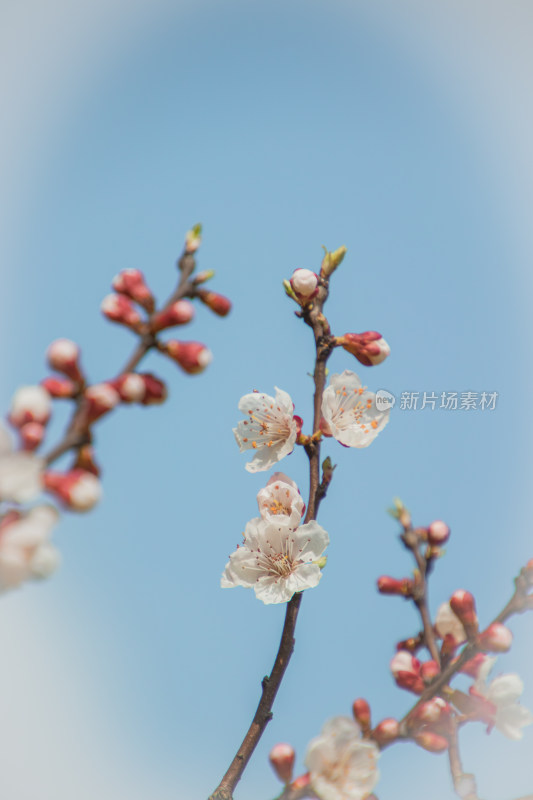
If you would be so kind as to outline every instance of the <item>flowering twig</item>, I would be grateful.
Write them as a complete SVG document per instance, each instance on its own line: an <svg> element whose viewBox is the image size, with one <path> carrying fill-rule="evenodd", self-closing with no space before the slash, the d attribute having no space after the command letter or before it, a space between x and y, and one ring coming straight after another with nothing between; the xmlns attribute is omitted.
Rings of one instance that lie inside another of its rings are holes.
<svg viewBox="0 0 533 800"><path fill-rule="evenodd" d="M273 704L293 652L295 643L294 634L302 596L301 592L295 594L287 605L285 620L279 647L271 673L263 679L261 696L255 715L239 749L220 783L208 800L232 800L233 792L245 769L272 715ZM312 328L315 340L316 354L313 376L315 389L314 400L313 435L306 438L305 449L309 460L310 480L309 496L304 523L315 519L320 501L325 494L327 486L320 483L320 426L322 397L326 380L326 362L333 349L326 320L322 313L323 306L328 296L328 277L322 277L319 282L318 291L311 306L305 308L302 314L305 322Z"/></svg>
<svg viewBox="0 0 533 800"><path fill-rule="evenodd" d="M45 457L46 464L50 465L71 449L76 449L90 442L90 435L86 422L84 410L85 406L85 399L81 389L75 400L75 407L69 424L63 438ZM163 306L161 311L166 311L171 305L179 300L187 297L192 298L196 296L197 290L194 283L189 280L195 268L195 260L193 255L185 248L178 262L178 267L180 271L180 278L176 289ZM150 349L157 345L157 338L150 330L150 323L154 313L148 319L148 323L145 332L141 334L140 339L133 352L116 378L133 371L139 364Z"/></svg>

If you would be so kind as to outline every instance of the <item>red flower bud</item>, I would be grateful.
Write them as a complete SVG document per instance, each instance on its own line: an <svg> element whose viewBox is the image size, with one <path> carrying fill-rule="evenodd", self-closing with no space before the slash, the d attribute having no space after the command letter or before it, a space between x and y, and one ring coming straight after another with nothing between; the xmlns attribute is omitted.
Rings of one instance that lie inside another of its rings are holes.
<svg viewBox="0 0 533 800"><path fill-rule="evenodd" d="M74 397L77 391L77 384L68 378L48 377L41 381L41 384L52 397L57 398L70 398Z"/></svg>
<svg viewBox="0 0 533 800"><path fill-rule="evenodd" d="M447 524L439 519L430 524L427 530L427 538L429 543L436 546L441 546L447 541L450 535L450 530Z"/></svg>
<svg viewBox="0 0 533 800"><path fill-rule="evenodd" d="M167 390L166 385L152 374L147 373L141 375L145 385L145 395L142 404L145 405L159 404L165 401L167 397Z"/></svg>
<svg viewBox="0 0 533 800"><path fill-rule="evenodd" d="M150 324L153 332L157 332L167 328L188 323L193 319L195 311L192 303L185 299L180 299L161 311L154 314L151 319Z"/></svg>
<svg viewBox="0 0 533 800"><path fill-rule="evenodd" d="M197 342L181 342L176 340L172 340L160 346L161 350L169 355L183 370L189 374L196 374L202 372L212 360L212 354L206 346Z"/></svg>
<svg viewBox="0 0 533 800"><path fill-rule="evenodd" d="M508 651L512 645L513 636L510 630L503 624L495 622L490 625L486 630L479 634L478 643L481 649L488 652L502 653Z"/></svg>
<svg viewBox="0 0 533 800"><path fill-rule="evenodd" d="M270 763L278 778L285 784L289 783L292 777L295 758L295 752L293 748L290 744L282 743L277 743L271 750L269 756Z"/></svg>
<svg viewBox="0 0 533 800"><path fill-rule="evenodd" d="M368 331L360 334L349 333L337 338L337 344L340 344L348 352L355 356L359 362L366 366L376 365L382 363L390 353L390 347L380 334L375 331Z"/></svg>
<svg viewBox="0 0 533 800"><path fill-rule="evenodd" d="M48 471L44 473L44 484L46 489L52 493L69 508L76 511L87 511L94 507L101 498L101 483L95 475L82 469L77 468L65 473Z"/></svg>
<svg viewBox="0 0 533 800"><path fill-rule="evenodd" d="M419 732L415 733L413 737L416 743L429 752L440 753L448 749L449 745L448 740L444 737L428 730L424 730Z"/></svg>
<svg viewBox="0 0 533 800"><path fill-rule="evenodd" d="M475 600L472 594L464 590L457 590L452 595L449 602L450 607L462 624L468 637L476 634L478 629L478 622L475 604Z"/></svg>
<svg viewBox="0 0 533 800"><path fill-rule="evenodd" d="M380 576L377 581L377 588L380 593L390 595L398 595L406 597L411 597L413 592L414 584L413 580L409 578L397 579L387 576Z"/></svg>
<svg viewBox="0 0 533 800"><path fill-rule="evenodd" d="M87 423L91 423L110 411L120 402L120 395L110 382L95 384L87 388L84 393Z"/></svg>
<svg viewBox="0 0 533 800"><path fill-rule="evenodd" d="M371 726L371 710L367 701L363 698L359 698L353 701L352 708L353 716L359 724L364 732L369 731Z"/></svg>
<svg viewBox="0 0 533 800"><path fill-rule="evenodd" d="M419 661L412 654L407 651L398 651L389 664L397 685L401 688L414 692L416 694L420 694L424 691L425 685L421 675L421 666Z"/></svg>
<svg viewBox="0 0 533 800"><path fill-rule="evenodd" d="M121 294L108 294L101 303L101 311L109 320L124 325L133 329L137 328L141 322L141 317L129 298Z"/></svg>
<svg viewBox="0 0 533 800"><path fill-rule="evenodd" d="M394 740L398 737L400 728L399 723L395 718L386 718L380 722L372 732L372 738L381 746Z"/></svg>
<svg viewBox="0 0 533 800"><path fill-rule="evenodd" d="M418 706L410 716L410 720L416 720L428 724L433 724L444 721L450 717L452 709L450 705L446 701L439 697L435 697L430 700Z"/></svg>
<svg viewBox="0 0 533 800"><path fill-rule="evenodd" d="M50 344L47 351L47 358L49 366L54 370L65 375L76 383L83 383L84 377L79 363L80 355L80 349L76 343L68 339L57 339Z"/></svg>
<svg viewBox="0 0 533 800"><path fill-rule="evenodd" d="M223 317L230 313L232 306L231 301L223 295L207 290L198 290L197 294L201 301L217 315Z"/></svg>
<svg viewBox="0 0 533 800"><path fill-rule="evenodd" d="M112 288L117 292L128 297L146 309L147 313L152 313L154 309L154 299L152 294L145 282L144 275L140 270L132 269L122 270L113 280Z"/></svg>

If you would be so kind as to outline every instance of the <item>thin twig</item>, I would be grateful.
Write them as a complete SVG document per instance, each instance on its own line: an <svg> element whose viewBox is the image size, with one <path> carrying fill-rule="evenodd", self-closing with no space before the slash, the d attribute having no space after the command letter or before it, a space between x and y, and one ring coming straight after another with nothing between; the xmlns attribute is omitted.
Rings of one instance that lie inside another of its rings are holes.
<svg viewBox="0 0 533 800"><path fill-rule="evenodd" d="M428 607L428 583L427 579L428 569L428 563L420 552L419 543L419 538L415 530L408 528L401 537L404 544L412 553L418 568L418 577L415 583L413 594L413 600L419 612L422 622L424 633L425 644L430 653L433 660L440 666L440 654L437 645Z"/></svg>

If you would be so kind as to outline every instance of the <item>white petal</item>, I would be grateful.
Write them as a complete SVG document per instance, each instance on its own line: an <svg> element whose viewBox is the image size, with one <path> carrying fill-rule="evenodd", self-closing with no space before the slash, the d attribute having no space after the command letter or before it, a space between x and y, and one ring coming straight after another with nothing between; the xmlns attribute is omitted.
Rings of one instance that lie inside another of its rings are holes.
<svg viewBox="0 0 533 800"><path fill-rule="evenodd" d="M29 563L29 567L33 577L38 578L47 578L56 571L61 561L61 557L59 552L54 546L49 543L45 543L36 549Z"/></svg>
<svg viewBox="0 0 533 800"><path fill-rule="evenodd" d="M522 679L516 674L505 674L497 677L492 681L488 688L487 699L497 706L504 705L508 705L513 703L522 695L524 687Z"/></svg>
<svg viewBox="0 0 533 800"><path fill-rule="evenodd" d="M32 499L40 493L42 488L41 477L44 467L44 461L33 454L17 452L0 459L0 500L5 500L22 503Z"/></svg>
<svg viewBox="0 0 533 800"><path fill-rule="evenodd" d="M311 520L310 522L299 527L294 533L294 538L297 549L302 551L300 557L305 561L315 561L321 556L330 542L328 533L315 521ZM297 552L293 549L293 553Z"/></svg>
<svg viewBox="0 0 533 800"><path fill-rule="evenodd" d="M18 586L29 578L29 567L23 551L17 548L13 548L3 547L0 553L0 591L2 592Z"/></svg>
<svg viewBox="0 0 533 800"><path fill-rule="evenodd" d="M510 739L517 740L521 739L523 736L522 728L533 723L533 716L529 710L515 703L514 705L506 707L496 713L495 724L498 730Z"/></svg>
<svg viewBox="0 0 533 800"><path fill-rule="evenodd" d="M0 424L0 457L4 456L12 452L12 445L11 438L7 430L4 426Z"/></svg>

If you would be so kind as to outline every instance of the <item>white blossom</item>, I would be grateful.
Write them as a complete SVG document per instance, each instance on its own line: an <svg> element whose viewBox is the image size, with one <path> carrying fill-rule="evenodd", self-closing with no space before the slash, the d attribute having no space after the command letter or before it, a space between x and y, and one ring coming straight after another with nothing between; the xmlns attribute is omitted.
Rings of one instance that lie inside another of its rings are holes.
<svg viewBox="0 0 533 800"><path fill-rule="evenodd" d="M293 416L294 407L289 394L275 387L276 391L275 398L263 393L255 392L247 394L241 398L238 408L247 418L239 423L233 431L241 452L250 449L256 451L253 459L245 466L249 473L268 469L285 456L291 453L294 448L297 435L297 423Z"/></svg>
<svg viewBox="0 0 533 800"><path fill-rule="evenodd" d="M465 641L467 637L463 625L450 606L449 602L444 602L439 608L435 620L435 626L438 636L443 639L448 634L452 635L456 644L459 644Z"/></svg>
<svg viewBox="0 0 533 800"><path fill-rule="evenodd" d="M38 505L23 515L16 517L11 521L4 517L4 523L0 528L0 593L13 588L30 579L47 577L57 568L60 558L58 551L49 541L52 528L57 522L59 515L54 507L47 505Z"/></svg>
<svg viewBox="0 0 533 800"><path fill-rule="evenodd" d="M322 413L324 422L323 429L326 434L335 437L338 441L347 446L361 448L368 446L389 421L390 408L382 411L377 409L375 401L375 394L363 386L358 376L352 371L346 370L341 374L332 374L329 385L323 394L322 405Z"/></svg>
<svg viewBox="0 0 533 800"><path fill-rule="evenodd" d="M300 524L305 505L295 482L281 472L276 472L269 480L264 488L260 490L257 496L257 500L260 514L263 519L275 522L281 520L294 528Z"/></svg>
<svg viewBox="0 0 533 800"><path fill-rule="evenodd" d="M28 386L23 386L16 390L11 402L10 421L19 428L27 422L34 421L44 424L48 421L52 408L52 404L50 395L46 389L39 385L32 385Z"/></svg>
<svg viewBox="0 0 533 800"><path fill-rule="evenodd" d="M33 454L25 452L13 452L9 433L0 425L0 501L8 501L22 503L32 499L38 495L43 487L41 481L44 468L44 460Z"/></svg>
<svg viewBox="0 0 533 800"><path fill-rule="evenodd" d="M278 522L256 518L247 523L244 535L244 541L230 557L221 580L221 585L224 589L239 586L254 588L256 597L267 604L288 602L294 594L317 585L321 578L321 569L316 563L329 543L329 535L315 520L296 528L290 526L280 518Z"/></svg>
<svg viewBox="0 0 533 800"><path fill-rule="evenodd" d="M533 716L530 711L517 702L523 692L524 687L522 679L516 674L501 674L487 684L486 679L496 660L495 658L487 658L480 668L478 676L473 688L473 695L481 695L488 703L490 710L491 722L497 729L507 737L514 740L522 739L523 733L522 728L533 723Z"/></svg>
<svg viewBox="0 0 533 800"><path fill-rule="evenodd" d="M372 792L378 781L377 760L380 754L378 748L374 742L362 739L359 725L351 718L339 716L328 721L324 726L320 735L311 741L306 754L305 763L310 773L311 787L320 800L363 800Z"/></svg>

